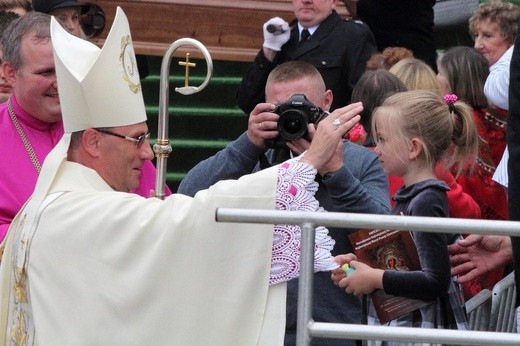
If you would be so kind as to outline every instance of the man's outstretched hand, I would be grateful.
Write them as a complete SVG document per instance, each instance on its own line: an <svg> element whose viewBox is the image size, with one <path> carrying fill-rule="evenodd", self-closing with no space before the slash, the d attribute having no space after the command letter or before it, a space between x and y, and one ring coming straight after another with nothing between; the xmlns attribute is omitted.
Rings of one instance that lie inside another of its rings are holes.
<svg viewBox="0 0 520 346"><path fill-rule="evenodd" d="M454 244L448 246L452 268L451 274L458 277L457 281L462 284L466 283L475 279L480 276L490 272L507 264L512 260L512 254L511 241L510 237L506 236L474 235L470 235Z"/></svg>

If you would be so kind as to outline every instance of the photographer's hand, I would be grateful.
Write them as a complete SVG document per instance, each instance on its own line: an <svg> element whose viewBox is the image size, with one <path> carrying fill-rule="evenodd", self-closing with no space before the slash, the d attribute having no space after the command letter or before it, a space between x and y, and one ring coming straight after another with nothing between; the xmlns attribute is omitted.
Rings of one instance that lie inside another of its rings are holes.
<svg viewBox="0 0 520 346"><path fill-rule="evenodd" d="M256 146L262 149L266 147L265 141L269 139L273 139L277 137L279 133L277 129L277 123L279 116L278 114L271 112L275 109L275 105L268 103L260 103L254 108L249 117L247 134L250 141Z"/></svg>

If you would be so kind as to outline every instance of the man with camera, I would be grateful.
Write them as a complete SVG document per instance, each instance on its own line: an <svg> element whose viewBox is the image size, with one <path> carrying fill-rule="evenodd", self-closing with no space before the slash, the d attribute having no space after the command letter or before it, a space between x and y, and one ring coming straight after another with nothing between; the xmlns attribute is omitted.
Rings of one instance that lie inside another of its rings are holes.
<svg viewBox="0 0 520 346"><path fill-rule="evenodd" d="M318 137L314 138L315 129L321 119L327 117L327 121L332 121L345 112L345 108L339 108L328 114L333 98L332 91L326 89L323 79L318 71L311 64L300 61L290 61L277 66L269 75L265 88L266 102L257 104L250 114L247 131L215 155L201 162L191 170L180 184L178 192L191 196L220 180L235 179L300 154L308 148L311 140L323 140ZM387 178L374 153L368 149L346 141L336 151L334 157L322 171L330 173L323 174L316 197L326 211L343 212L386 214L390 212ZM313 317L315 321L342 323L361 323L361 306L359 298L346 294L331 282L329 273L317 273L314 277ZM294 345L296 330L297 280L291 280L288 284L286 333L285 345ZM336 242L332 254L351 252L352 249L345 230L331 228L329 232ZM355 345L353 341L325 339L313 339L313 345ZM302 138L287 140L280 133L300 133L302 123L306 130ZM283 122L286 115L289 121Z"/></svg>

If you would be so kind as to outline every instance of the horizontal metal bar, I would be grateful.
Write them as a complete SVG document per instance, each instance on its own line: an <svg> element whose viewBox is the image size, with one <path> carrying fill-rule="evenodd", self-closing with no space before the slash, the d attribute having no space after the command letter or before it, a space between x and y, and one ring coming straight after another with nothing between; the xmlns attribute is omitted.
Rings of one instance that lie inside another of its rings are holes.
<svg viewBox="0 0 520 346"><path fill-rule="evenodd" d="M312 322L308 323L308 329L312 337L324 337L342 339L384 340L402 342L432 343L464 345L488 345L492 346L505 345L520 345L520 334L512 333L485 332L479 331L441 330L437 329L401 327L373 326L350 324L326 323Z"/></svg>
<svg viewBox="0 0 520 346"><path fill-rule="evenodd" d="M520 236L520 222L512 221L484 220L409 216L328 212L305 212L252 209L218 208L216 212L216 221L221 222L275 224L301 224L307 222L320 226L356 229L389 229L408 230L428 232L457 233L488 234Z"/></svg>
<svg viewBox="0 0 520 346"><path fill-rule="evenodd" d="M302 232L310 226L320 226L350 229L385 229L408 230L428 232L485 234L520 236L520 222L505 221L427 217L327 212L323 213L319 212L284 211L248 209L217 208L216 213L216 221L221 222L256 223L263 224L293 224L302 226ZM298 293L298 309L303 311L298 311L297 333L301 345L310 345L310 337L323 337L341 339L383 340L389 341L469 345L520 345L520 334L474 331L445 330L420 328L372 326L353 324L320 323L312 321L312 296L308 296L312 289L312 280L306 280ZM300 270L304 272L313 268L311 263L302 260ZM302 249L307 249L309 240L302 235Z"/></svg>

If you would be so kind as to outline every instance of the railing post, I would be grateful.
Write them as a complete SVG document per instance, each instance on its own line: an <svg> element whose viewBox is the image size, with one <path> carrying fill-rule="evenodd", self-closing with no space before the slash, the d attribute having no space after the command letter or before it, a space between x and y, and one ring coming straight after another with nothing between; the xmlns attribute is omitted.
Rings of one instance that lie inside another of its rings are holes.
<svg viewBox="0 0 520 346"><path fill-rule="evenodd" d="M300 270L300 276L298 286L297 330L296 333L296 345L306 346L310 345L311 339L308 328L309 323L312 319L313 291L314 261L315 231L315 226L311 223L306 222L301 225L301 247Z"/></svg>

